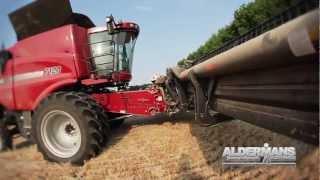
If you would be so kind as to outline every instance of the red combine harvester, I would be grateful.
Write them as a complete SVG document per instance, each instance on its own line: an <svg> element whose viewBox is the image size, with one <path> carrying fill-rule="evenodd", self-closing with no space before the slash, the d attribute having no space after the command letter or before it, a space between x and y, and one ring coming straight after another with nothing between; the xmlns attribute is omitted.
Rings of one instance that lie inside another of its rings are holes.
<svg viewBox="0 0 320 180"><path fill-rule="evenodd" d="M32 138L47 160L61 162L69 162L79 164L90 158L99 154L105 144L110 132L109 128L113 125L119 125L127 115L152 115L166 110L166 106L162 92L156 88L147 90L133 91L125 91L131 78L131 74L134 46L139 33L139 26L131 22L115 22L112 16L108 17L104 27L96 27L87 16L81 14L73 13L69 1L61 0L57 1L37 1L17 10L9 15L17 36L18 42L10 48L1 51L0 64L1 69L0 78L0 150L12 147L11 137L17 133L28 139Z"/></svg>

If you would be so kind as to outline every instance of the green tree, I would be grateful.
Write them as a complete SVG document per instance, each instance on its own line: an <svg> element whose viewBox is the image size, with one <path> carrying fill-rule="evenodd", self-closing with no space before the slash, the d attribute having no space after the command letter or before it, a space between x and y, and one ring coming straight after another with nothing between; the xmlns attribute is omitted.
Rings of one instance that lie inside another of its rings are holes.
<svg viewBox="0 0 320 180"><path fill-rule="evenodd" d="M292 5L302 0L257 0L241 5L234 13L234 20L228 25L220 29L215 33L202 45L195 51L191 53L185 58L179 61L178 65L185 68L190 67L192 62L213 50L218 48L228 41L240 35L245 33L259 24L263 22L277 14L286 9Z"/></svg>

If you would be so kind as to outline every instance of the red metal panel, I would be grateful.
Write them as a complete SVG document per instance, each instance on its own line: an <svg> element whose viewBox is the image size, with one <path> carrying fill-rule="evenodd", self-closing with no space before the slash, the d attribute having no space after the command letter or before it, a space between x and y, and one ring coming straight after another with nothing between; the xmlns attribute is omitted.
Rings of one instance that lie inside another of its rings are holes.
<svg viewBox="0 0 320 180"><path fill-rule="evenodd" d="M77 26L72 26L73 33L73 39L75 51L75 64L78 75L78 77L82 79L89 78L90 74L90 70L88 62L88 57L90 57L90 51L88 43L88 39L87 30L88 29Z"/></svg>
<svg viewBox="0 0 320 180"><path fill-rule="evenodd" d="M108 93L94 94L93 97L95 99L104 107L107 112L138 115L152 115L156 113L163 112L166 110L166 105L163 96L159 90L141 90L139 91L130 91L116 92Z"/></svg>
<svg viewBox="0 0 320 180"><path fill-rule="evenodd" d="M75 61L75 58L83 56L77 54L77 50L74 41L74 25L67 25L26 39L19 42L10 49L14 57L13 57L14 67L13 80L16 105L16 110L33 110L41 99L49 95L52 91L76 83L78 78L78 74L76 69L78 61Z"/></svg>
<svg viewBox="0 0 320 180"><path fill-rule="evenodd" d="M125 71L121 71L117 72L114 72L111 76L103 78L98 78L94 76L87 79L85 79L81 80L81 83L86 86L90 86L100 84L104 84L116 82L128 82L130 81L132 77L130 73Z"/></svg>
<svg viewBox="0 0 320 180"><path fill-rule="evenodd" d="M3 72L0 71L0 105L3 106L8 109L13 109L15 108L13 92L12 75L13 65L13 61L11 60L9 60L6 64L5 68Z"/></svg>
<svg viewBox="0 0 320 180"><path fill-rule="evenodd" d="M118 72L114 72L112 75L112 80L118 82L129 82L132 78L132 76L130 72L124 71L120 71Z"/></svg>

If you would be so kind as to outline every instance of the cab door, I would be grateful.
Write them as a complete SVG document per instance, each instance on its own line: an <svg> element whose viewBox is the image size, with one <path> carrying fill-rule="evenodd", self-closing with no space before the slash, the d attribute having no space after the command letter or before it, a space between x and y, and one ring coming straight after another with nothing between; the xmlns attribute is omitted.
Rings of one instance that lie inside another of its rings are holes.
<svg viewBox="0 0 320 180"><path fill-rule="evenodd" d="M9 51L0 51L0 105L9 110L15 109L15 104L13 92L13 77L12 79L13 71L13 60Z"/></svg>

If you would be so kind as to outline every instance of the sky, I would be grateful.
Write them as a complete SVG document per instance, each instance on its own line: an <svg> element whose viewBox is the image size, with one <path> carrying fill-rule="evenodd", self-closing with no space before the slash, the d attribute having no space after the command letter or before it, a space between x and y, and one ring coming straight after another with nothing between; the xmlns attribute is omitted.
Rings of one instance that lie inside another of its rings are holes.
<svg viewBox="0 0 320 180"><path fill-rule="evenodd" d="M153 74L165 74L166 68L176 66L177 62L199 47L202 44L214 33L220 28L230 23L233 19L233 12L243 4L252 0L71 0L71 5L74 12L82 13L90 17L93 22L98 26L103 26L105 22L105 17L111 14L118 20L127 21L125 20L136 22L140 27L140 32L135 49L133 65L133 79L130 84L133 85L149 83ZM0 43L3 42L7 48L16 42L16 37L8 18L7 14L12 11L32 1L30 0L0 0Z"/></svg>

